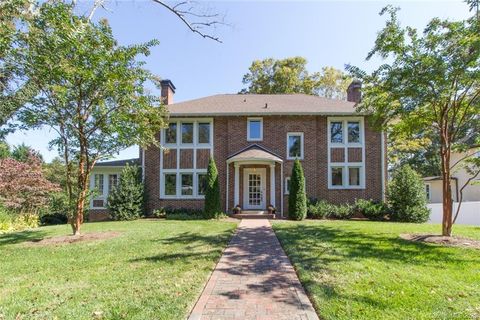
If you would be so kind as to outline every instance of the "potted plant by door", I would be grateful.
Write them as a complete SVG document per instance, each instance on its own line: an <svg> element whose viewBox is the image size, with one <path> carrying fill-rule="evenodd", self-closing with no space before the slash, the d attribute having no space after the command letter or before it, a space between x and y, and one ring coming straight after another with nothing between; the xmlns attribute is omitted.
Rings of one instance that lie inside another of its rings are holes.
<svg viewBox="0 0 480 320"><path fill-rule="evenodd" d="M240 214L242 210L240 206L238 205L236 205L232 210L233 214Z"/></svg>
<svg viewBox="0 0 480 320"><path fill-rule="evenodd" d="M268 214L272 214L275 215L276 211L275 207L272 205L268 205L267 208Z"/></svg>

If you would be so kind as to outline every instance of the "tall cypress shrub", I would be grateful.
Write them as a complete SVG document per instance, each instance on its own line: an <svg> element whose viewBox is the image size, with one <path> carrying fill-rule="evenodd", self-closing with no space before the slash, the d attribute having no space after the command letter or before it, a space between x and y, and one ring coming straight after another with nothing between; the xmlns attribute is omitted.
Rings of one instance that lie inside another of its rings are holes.
<svg viewBox="0 0 480 320"><path fill-rule="evenodd" d="M301 220L305 219L307 212L307 199L305 187L305 179L303 169L300 161L296 159L293 166L290 183L289 202L289 208L288 215L289 219L294 220Z"/></svg>
<svg viewBox="0 0 480 320"><path fill-rule="evenodd" d="M131 166L127 164L122 170L117 187L110 191L107 203L107 207L110 211L110 215L113 220L132 220L137 219L142 215L144 207L144 189L141 177L141 171L139 167L135 165Z"/></svg>
<svg viewBox="0 0 480 320"><path fill-rule="evenodd" d="M407 222L425 222L429 219L430 211L427 206L427 199L424 184L420 176L408 165L404 165L395 171L393 174L392 180L389 185L388 192L388 198L391 211L391 216L392 220Z"/></svg>
<svg viewBox="0 0 480 320"><path fill-rule="evenodd" d="M206 218L215 218L219 216L222 212L221 208L220 191L217 168L213 157L210 157L208 166L207 175L207 184L205 194L204 210L204 214Z"/></svg>

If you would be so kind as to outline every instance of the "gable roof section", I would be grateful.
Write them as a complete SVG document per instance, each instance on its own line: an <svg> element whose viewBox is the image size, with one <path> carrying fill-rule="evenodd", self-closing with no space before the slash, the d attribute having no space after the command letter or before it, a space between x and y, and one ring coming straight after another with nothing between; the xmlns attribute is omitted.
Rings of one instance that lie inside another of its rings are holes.
<svg viewBox="0 0 480 320"><path fill-rule="evenodd" d="M235 162L240 161L250 161L254 160L263 161L272 161L280 163L284 161L279 156L263 147L256 144L253 144L227 157L227 163Z"/></svg>
<svg viewBox="0 0 480 320"><path fill-rule="evenodd" d="M342 100L329 99L317 96L302 94L220 94L168 105L167 107L172 117L189 116L232 116L247 115L251 116L272 115L350 115L357 114L355 110L356 103Z"/></svg>

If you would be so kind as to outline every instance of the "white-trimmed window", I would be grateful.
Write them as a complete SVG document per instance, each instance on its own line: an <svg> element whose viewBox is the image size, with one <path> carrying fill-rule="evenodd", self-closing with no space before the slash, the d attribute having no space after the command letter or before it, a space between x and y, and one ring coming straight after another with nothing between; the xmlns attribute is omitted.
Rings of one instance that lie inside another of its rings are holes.
<svg viewBox="0 0 480 320"><path fill-rule="evenodd" d="M197 192L198 196L204 196L206 191L207 185L207 174L205 173L198 173L197 176Z"/></svg>
<svg viewBox="0 0 480 320"><path fill-rule="evenodd" d="M288 195L290 191L290 185L291 179L290 177L286 177L285 180L285 187L284 194Z"/></svg>
<svg viewBox="0 0 480 320"><path fill-rule="evenodd" d="M94 187L96 194L96 195L100 197L104 195L104 174L95 174L94 177Z"/></svg>
<svg viewBox="0 0 480 320"><path fill-rule="evenodd" d="M365 188L365 166L364 121L363 117L329 117L327 122L328 124L328 185L329 189L361 189ZM333 150L337 156L332 160L332 154ZM350 150L354 160L349 159ZM342 162L337 160L343 158ZM339 153L342 157L338 157Z"/></svg>
<svg viewBox="0 0 480 320"><path fill-rule="evenodd" d="M195 172L191 170L182 170L179 172L169 169L162 175L161 194L161 198L196 199L203 199L205 195L206 185L207 181L206 176L206 169L199 169Z"/></svg>
<svg viewBox="0 0 480 320"><path fill-rule="evenodd" d="M259 141L263 140L263 119L261 118L248 118L247 121L247 141Z"/></svg>
<svg viewBox="0 0 480 320"><path fill-rule="evenodd" d="M176 196L177 194L177 174L175 173L165 173L164 176L164 192L165 196Z"/></svg>
<svg viewBox="0 0 480 320"><path fill-rule="evenodd" d="M430 201L431 199L431 185L430 183L426 183L425 186L425 191L427 200Z"/></svg>
<svg viewBox="0 0 480 320"><path fill-rule="evenodd" d="M177 147L182 147L182 146L191 148L196 146L207 147L212 147L213 127L212 119L207 119L199 119L171 120L166 129L162 130L162 143L170 149Z"/></svg>
<svg viewBox="0 0 480 320"><path fill-rule="evenodd" d="M118 186L119 178L118 174L109 174L108 187L109 193Z"/></svg>
<svg viewBox="0 0 480 320"><path fill-rule="evenodd" d="M173 123L169 123L168 127L165 131L165 140L164 140L166 144L177 144L177 123L175 122L171 122Z"/></svg>
<svg viewBox="0 0 480 320"><path fill-rule="evenodd" d="M302 132L288 132L287 135L287 159L292 160L296 159L300 159L300 160L304 158L304 133Z"/></svg>

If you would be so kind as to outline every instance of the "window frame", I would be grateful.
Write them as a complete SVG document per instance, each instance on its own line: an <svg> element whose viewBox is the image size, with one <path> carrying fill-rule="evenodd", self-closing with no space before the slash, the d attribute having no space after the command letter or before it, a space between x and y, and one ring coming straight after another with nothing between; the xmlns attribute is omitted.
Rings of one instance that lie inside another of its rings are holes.
<svg viewBox="0 0 480 320"><path fill-rule="evenodd" d="M179 149L183 148L192 149L199 148L204 149L213 148L214 130L214 123L213 118L181 118L177 119L171 119L168 123L169 126L172 123L176 123L176 143L166 143L166 133L168 128L163 128L160 135L162 147L163 146L168 149ZM192 143L182 143L182 123L193 123L193 138ZM208 123L210 126L209 139L209 143L198 143L199 137L198 130L200 122L203 124Z"/></svg>
<svg viewBox="0 0 480 320"><path fill-rule="evenodd" d="M304 132L287 132L286 145L286 153L287 157L285 158L288 160L294 160L298 158L299 160L303 160L304 158ZM300 144L301 142L300 149L300 157L291 157L289 153L290 152L289 143L289 137L291 137L292 136L300 136Z"/></svg>
<svg viewBox="0 0 480 320"><path fill-rule="evenodd" d="M247 141L263 141L263 118L261 117L248 117L247 120ZM250 122L252 121L259 121L260 123L260 137L258 138L251 138L250 133Z"/></svg>
<svg viewBox="0 0 480 320"><path fill-rule="evenodd" d="M427 201L431 202L431 183L424 183L424 187L426 195ZM428 187L428 191L427 193L427 189Z"/></svg>
<svg viewBox="0 0 480 320"><path fill-rule="evenodd" d="M328 164L328 190L342 189L345 190L362 189L366 188L365 141L365 124L364 117L360 116L354 117L328 117L327 122L327 142ZM336 142L331 142L331 122L342 122L342 143ZM348 142L348 122L359 122L359 142ZM362 148L362 160L358 162L348 162L348 148ZM332 169L337 167L342 167L342 185L332 185ZM344 155L344 162L331 162L331 150L334 148L338 148L343 149ZM360 185L350 185L350 168L359 168L360 180Z"/></svg>
<svg viewBox="0 0 480 320"><path fill-rule="evenodd" d="M291 177L289 176L287 177L285 177L285 182L284 193L285 195L289 195L290 191L289 188L289 182L291 181Z"/></svg>

